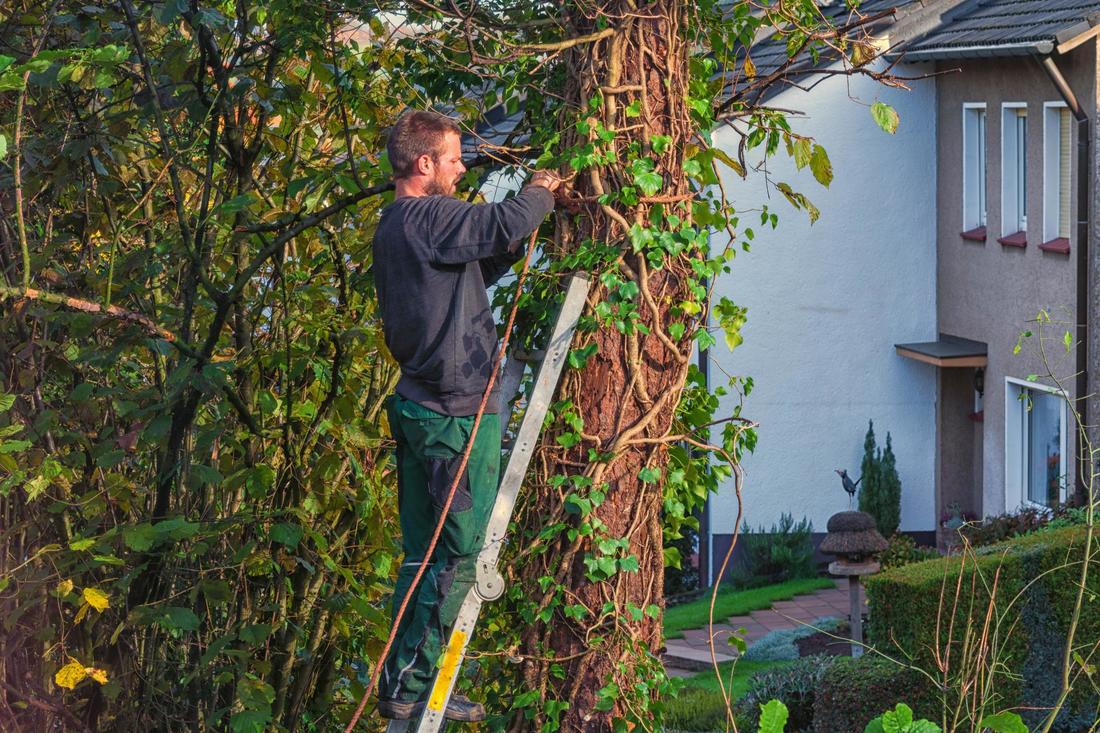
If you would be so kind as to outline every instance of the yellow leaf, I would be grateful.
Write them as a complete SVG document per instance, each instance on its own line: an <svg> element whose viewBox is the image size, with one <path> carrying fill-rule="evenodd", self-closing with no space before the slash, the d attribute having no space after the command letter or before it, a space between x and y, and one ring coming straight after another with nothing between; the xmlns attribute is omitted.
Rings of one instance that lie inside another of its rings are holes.
<svg viewBox="0 0 1100 733"><path fill-rule="evenodd" d="M84 665L74 660L70 662L60 669L55 675L55 682L58 686L70 689L74 689L78 683L82 681L87 675L86 669Z"/></svg>
<svg viewBox="0 0 1100 733"><path fill-rule="evenodd" d="M91 606L87 602L81 605L74 619L74 623L79 624L83 620Z"/></svg>
<svg viewBox="0 0 1100 733"><path fill-rule="evenodd" d="M755 77L757 72L754 64L750 58L746 56L744 63L744 73L747 78L751 79Z"/></svg>
<svg viewBox="0 0 1100 733"><path fill-rule="evenodd" d="M85 669L87 675L102 685L108 682L107 674L105 670L91 667Z"/></svg>
<svg viewBox="0 0 1100 733"><path fill-rule="evenodd" d="M59 582L56 589L57 596L62 598L68 595L74 588L74 582L70 579Z"/></svg>
<svg viewBox="0 0 1100 733"><path fill-rule="evenodd" d="M95 588L85 588L83 591L83 597L86 602L98 611L101 612L109 607L109 600L107 595L101 591Z"/></svg>

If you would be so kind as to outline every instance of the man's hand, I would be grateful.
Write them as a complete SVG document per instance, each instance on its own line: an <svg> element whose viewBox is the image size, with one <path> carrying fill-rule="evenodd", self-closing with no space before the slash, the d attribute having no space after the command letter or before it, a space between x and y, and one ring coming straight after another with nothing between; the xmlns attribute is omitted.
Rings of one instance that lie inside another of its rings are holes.
<svg viewBox="0 0 1100 733"><path fill-rule="evenodd" d="M543 187L547 189L551 192L555 192L562 183L562 179L550 170L537 170L529 180L529 184Z"/></svg>

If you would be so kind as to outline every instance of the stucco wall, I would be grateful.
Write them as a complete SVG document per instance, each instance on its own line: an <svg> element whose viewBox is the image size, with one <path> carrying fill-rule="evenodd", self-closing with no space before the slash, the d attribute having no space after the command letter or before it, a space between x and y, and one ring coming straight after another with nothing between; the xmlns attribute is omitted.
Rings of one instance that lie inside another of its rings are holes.
<svg viewBox="0 0 1100 733"><path fill-rule="evenodd" d="M849 506L834 468L846 468L857 478L868 418L872 418L881 444L890 430L903 486L903 530L928 530L934 527L933 506L936 378L934 370L896 355L893 343L935 339L935 96L933 82L914 82L912 91L888 89L864 78L834 78L821 83L810 93L792 89L769 102L776 107L803 110L806 117L792 119L793 130L816 137L828 150L836 177L827 191L814 181L808 169L798 173L782 152L768 164L771 181L785 181L809 196L822 213L813 226L774 189L766 192L762 173L751 173L746 181L730 173L724 181L727 193L745 211L766 202L781 218L776 231L757 226L751 253L739 252L729 274L718 279L715 292L749 308L743 344L730 354L721 344L712 351L711 383L720 384L724 372L753 376L756 386L746 403L745 415L760 422L757 450L745 459L745 516L753 526L776 522L783 511L811 518L816 531L824 531L828 516ZM728 485L710 503L710 530L717 535L732 532L737 503ZM883 133L873 122L867 105L878 98L896 107L902 120L896 136ZM738 137L727 129L715 133L715 142L733 151ZM926 66L901 66L897 73L916 76L929 70ZM759 213L748 210L743 223L759 224ZM726 238L715 235L714 247L724 247Z"/></svg>
<svg viewBox="0 0 1100 733"><path fill-rule="evenodd" d="M1046 372L1033 339L1026 341L1019 356L1012 353L1020 333L1035 326L1029 323L1044 308L1055 320L1072 322L1075 318L1076 284L1076 239L1071 237L1071 255L1041 252L1043 217L1043 103L1062 100L1056 89L1035 59L1016 58L940 62L939 70L961 69L961 73L946 73L939 78L938 221L938 308L940 331L988 343L989 351L984 404L982 478L982 511L989 516L1015 507L1005 505L1005 375L1021 378ZM1001 211L1002 153L1001 111L1003 102L1026 102L1028 106L1028 245L1024 249L999 245L996 238L1013 232L1002 232ZM987 106L986 182L988 235L985 243L962 240L962 111L964 102L985 102ZM1091 42L1056 61L1086 109L1095 104L1095 47ZM1054 326L1048 346L1057 373L1073 395L1075 362L1060 344L1064 327ZM955 431L946 423L941 439L946 447L958 442L969 426L955 420ZM951 473L951 456L945 453L941 478Z"/></svg>

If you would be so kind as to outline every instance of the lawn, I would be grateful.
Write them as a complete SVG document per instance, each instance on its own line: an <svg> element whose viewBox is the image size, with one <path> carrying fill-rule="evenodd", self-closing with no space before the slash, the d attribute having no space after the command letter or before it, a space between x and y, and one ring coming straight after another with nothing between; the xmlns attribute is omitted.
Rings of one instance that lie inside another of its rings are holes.
<svg viewBox="0 0 1100 733"><path fill-rule="evenodd" d="M776 601L787 600L795 596L834 586L834 581L827 578L807 578L792 580L777 584L753 589L739 590L724 586L720 588L714 607L714 623L724 623L728 617L747 614L752 611L767 609ZM681 638L683 630L701 628L707 624L711 595L709 591L697 600L666 609L664 617L665 639Z"/></svg>
<svg viewBox="0 0 1100 733"><path fill-rule="evenodd" d="M714 670L709 670L685 679L683 687L674 698L667 699L666 730L691 731L726 731L726 708ZM723 684L730 693L731 703L735 702L747 692L750 680L757 673L789 665L792 661L742 661L737 662L735 668L733 662L726 662L719 666ZM732 667L732 682L730 677Z"/></svg>

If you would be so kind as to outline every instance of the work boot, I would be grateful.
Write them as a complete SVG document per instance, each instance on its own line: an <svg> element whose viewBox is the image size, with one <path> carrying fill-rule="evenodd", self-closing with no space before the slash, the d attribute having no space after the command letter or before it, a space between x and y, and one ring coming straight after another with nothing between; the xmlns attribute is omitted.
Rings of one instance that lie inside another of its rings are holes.
<svg viewBox="0 0 1100 733"><path fill-rule="evenodd" d="M475 702L464 696L456 694L452 694L447 706L445 713L445 718L452 721L469 722L476 722L483 721L486 717L486 712L484 707L481 703Z"/></svg>
<svg viewBox="0 0 1100 733"><path fill-rule="evenodd" d="M378 712L383 718L397 720L408 720L420 716L424 708L424 701L410 701L393 698L379 698L377 708Z"/></svg>

